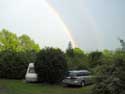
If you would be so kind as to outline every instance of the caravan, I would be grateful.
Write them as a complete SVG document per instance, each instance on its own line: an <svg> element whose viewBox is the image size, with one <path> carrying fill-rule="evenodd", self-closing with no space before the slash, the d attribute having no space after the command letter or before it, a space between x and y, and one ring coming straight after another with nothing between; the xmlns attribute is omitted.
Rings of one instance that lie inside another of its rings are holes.
<svg viewBox="0 0 125 94"><path fill-rule="evenodd" d="M37 82L37 78L38 78L36 71L35 73L35 68L34 63L29 63L29 65L27 69L27 71L25 77L26 82Z"/></svg>

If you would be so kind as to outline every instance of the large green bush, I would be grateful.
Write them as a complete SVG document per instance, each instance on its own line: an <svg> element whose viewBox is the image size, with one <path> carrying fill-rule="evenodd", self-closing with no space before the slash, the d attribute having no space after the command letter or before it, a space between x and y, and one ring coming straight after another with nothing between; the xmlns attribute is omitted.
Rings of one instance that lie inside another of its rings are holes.
<svg viewBox="0 0 125 94"><path fill-rule="evenodd" d="M36 53L33 51L20 52L16 52L11 50L8 50L0 52L0 78L15 79L22 79L26 76L25 75L27 68L29 62L33 62L35 61L35 57Z"/></svg>
<svg viewBox="0 0 125 94"><path fill-rule="evenodd" d="M107 59L107 58L102 61L103 63L102 65L97 68L97 76L95 80L95 85L93 89L93 94L125 94L125 52L118 52L114 53L113 57L110 57L110 59Z"/></svg>
<svg viewBox="0 0 125 94"><path fill-rule="evenodd" d="M39 81L45 82L48 83L57 83L61 81L64 77L67 70L67 65L64 53L59 49L50 48L46 48L42 50L41 50L38 55L35 65L35 69L38 74L38 77Z"/></svg>

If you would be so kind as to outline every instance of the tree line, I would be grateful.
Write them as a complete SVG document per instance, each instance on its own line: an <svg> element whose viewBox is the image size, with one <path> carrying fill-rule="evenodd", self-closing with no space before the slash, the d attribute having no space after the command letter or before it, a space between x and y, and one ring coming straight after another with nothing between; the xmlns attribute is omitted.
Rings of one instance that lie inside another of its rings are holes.
<svg viewBox="0 0 125 94"><path fill-rule="evenodd" d="M28 35L24 35L18 36L15 34L5 29L4 29L0 31L0 78L15 79L24 79L25 75L28 65L31 61L35 63L35 70L38 74L38 78L40 82L53 83L60 83L65 76L68 70L77 70L86 69L92 72L95 77L92 92L92 94L125 94L125 52L122 48L114 51L107 50L99 51L95 51L87 53L82 50L79 48L72 48L72 46L70 42L67 49L64 53L61 49L57 48L48 47L41 49L40 49L39 45L34 42Z"/></svg>

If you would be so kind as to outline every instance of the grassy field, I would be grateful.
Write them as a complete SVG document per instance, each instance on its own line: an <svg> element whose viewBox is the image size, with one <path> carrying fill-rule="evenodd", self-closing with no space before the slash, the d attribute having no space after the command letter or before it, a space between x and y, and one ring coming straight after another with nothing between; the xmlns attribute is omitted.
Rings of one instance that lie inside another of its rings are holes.
<svg viewBox="0 0 125 94"><path fill-rule="evenodd" d="M25 83L24 81L20 80L0 80L0 94L89 94L90 90L91 90L92 86L88 86L80 88L81 87L64 87L60 85L53 85L41 84Z"/></svg>

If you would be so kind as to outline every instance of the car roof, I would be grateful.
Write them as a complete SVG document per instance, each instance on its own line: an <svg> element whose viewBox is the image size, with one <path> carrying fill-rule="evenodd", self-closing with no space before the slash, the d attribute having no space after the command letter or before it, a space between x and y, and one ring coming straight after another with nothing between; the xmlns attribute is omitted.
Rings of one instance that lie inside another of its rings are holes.
<svg viewBox="0 0 125 94"><path fill-rule="evenodd" d="M34 67L34 63L29 63L29 67Z"/></svg>
<svg viewBox="0 0 125 94"><path fill-rule="evenodd" d="M69 72L77 73L80 72L90 72L87 70L70 70Z"/></svg>

